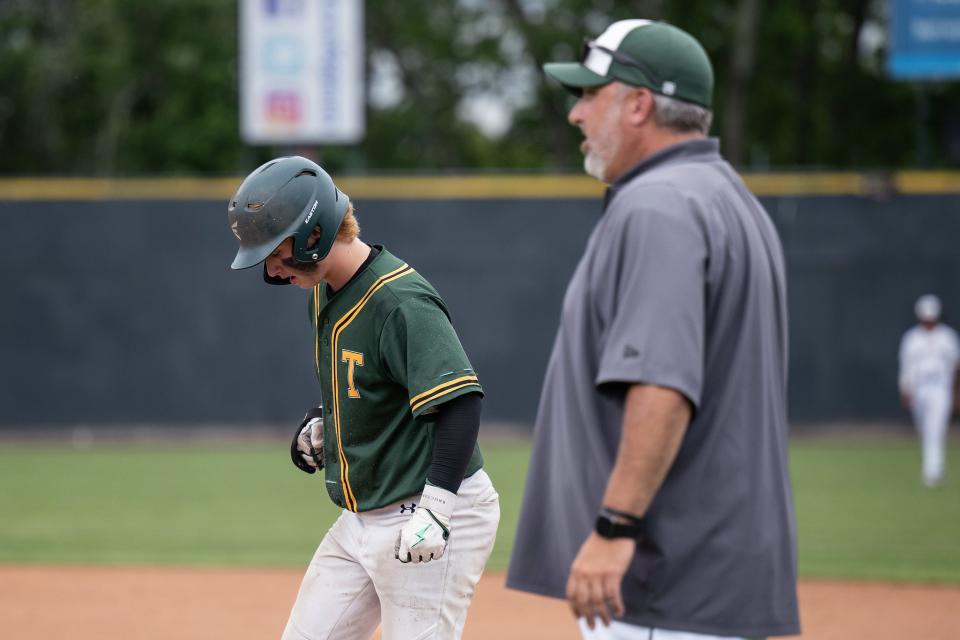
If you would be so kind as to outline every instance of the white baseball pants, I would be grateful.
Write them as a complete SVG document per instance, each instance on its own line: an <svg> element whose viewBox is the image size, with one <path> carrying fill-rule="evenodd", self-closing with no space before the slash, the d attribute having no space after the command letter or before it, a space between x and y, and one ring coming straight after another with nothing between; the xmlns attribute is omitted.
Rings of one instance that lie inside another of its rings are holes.
<svg viewBox="0 0 960 640"><path fill-rule="evenodd" d="M612 621L610 626L605 627L600 620L593 631L589 629L584 620L580 618L579 623L582 636L586 640L748 640L741 637L718 636L671 630L657 629L629 624L617 621Z"/></svg>
<svg viewBox="0 0 960 640"><path fill-rule="evenodd" d="M942 479L944 472L944 455L947 431L952 407L952 391L943 385L923 385L915 389L911 400L914 422L921 438L923 480L929 486L937 485Z"/></svg>
<svg viewBox="0 0 960 640"><path fill-rule="evenodd" d="M326 534L308 567L282 637L283 640L368 640L378 626L382 624L382 640L460 639L474 590L493 547L500 514L498 495L486 473L481 469L462 482L452 518L450 538L443 557L426 563L402 564L394 557L397 535L411 515L411 503L419 502L418 495L377 510L359 513L344 511Z"/></svg>

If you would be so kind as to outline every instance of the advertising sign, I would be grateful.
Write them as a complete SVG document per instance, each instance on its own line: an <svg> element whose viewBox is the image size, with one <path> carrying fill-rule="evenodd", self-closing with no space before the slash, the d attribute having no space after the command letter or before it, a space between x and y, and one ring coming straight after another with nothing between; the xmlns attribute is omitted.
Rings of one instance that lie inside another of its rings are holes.
<svg viewBox="0 0 960 640"><path fill-rule="evenodd" d="M353 143L362 139L365 130L363 0L240 0L240 80L241 136L249 144L286 144Z"/></svg>
<svg viewBox="0 0 960 640"><path fill-rule="evenodd" d="M887 64L890 74L895 78L907 80L940 80L960 77L960 0L890 0L890 50Z"/></svg>

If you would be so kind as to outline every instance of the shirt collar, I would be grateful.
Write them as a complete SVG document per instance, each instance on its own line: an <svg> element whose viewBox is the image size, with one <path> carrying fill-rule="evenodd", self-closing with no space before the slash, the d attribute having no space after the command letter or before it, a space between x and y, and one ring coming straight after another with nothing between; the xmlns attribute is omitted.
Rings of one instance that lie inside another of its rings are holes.
<svg viewBox="0 0 960 640"><path fill-rule="evenodd" d="M715 138L704 138L681 142L667 147L645 158L628 170L607 188L604 197L604 211L619 190L625 185L641 174L646 172L655 167L685 161L705 161L719 159L719 140Z"/></svg>

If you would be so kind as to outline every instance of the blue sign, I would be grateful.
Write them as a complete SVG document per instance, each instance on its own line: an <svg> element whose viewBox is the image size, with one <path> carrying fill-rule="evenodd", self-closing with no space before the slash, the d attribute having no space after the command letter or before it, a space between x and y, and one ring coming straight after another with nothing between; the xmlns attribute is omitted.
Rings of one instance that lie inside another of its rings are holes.
<svg viewBox="0 0 960 640"><path fill-rule="evenodd" d="M890 47L887 63L888 70L894 78L908 80L940 80L960 77L960 0L890 0Z"/></svg>

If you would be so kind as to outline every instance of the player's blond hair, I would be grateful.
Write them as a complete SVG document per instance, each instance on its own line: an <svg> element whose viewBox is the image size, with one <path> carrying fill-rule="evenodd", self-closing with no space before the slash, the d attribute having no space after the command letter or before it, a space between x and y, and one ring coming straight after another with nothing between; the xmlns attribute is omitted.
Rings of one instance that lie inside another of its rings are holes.
<svg viewBox="0 0 960 640"><path fill-rule="evenodd" d="M352 203L350 203L344 218L339 227L336 237L337 241L349 242L359 237L360 231L360 227L357 219L355 215Z"/></svg>
<svg viewBox="0 0 960 640"><path fill-rule="evenodd" d="M359 237L360 231L360 227L357 219L355 215L352 203L349 203L347 211L338 229L335 241L350 242ZM322 236L322 227L316 226L311 234L309 242L313 244Z"/></svg>

